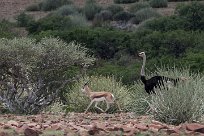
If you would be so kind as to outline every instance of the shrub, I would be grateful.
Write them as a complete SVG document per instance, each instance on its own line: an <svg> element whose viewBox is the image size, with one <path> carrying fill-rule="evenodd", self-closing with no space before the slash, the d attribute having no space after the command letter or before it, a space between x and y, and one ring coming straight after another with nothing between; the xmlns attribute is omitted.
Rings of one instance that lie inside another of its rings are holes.
<svg viewBox="0 0 204 136"><path fill-rule="evenodd" d="M144 21L150 18L158 17L161 15L155 11L151 8L145 8L143 9L142 9L136 12L135 15L136 19L140 22Z"/></svg>
<svg viewBox="0 0 204 136"><path fill-rule="evenodd" d="M42 112L50 114L50 113L53 114L59 115L63 113L65 113L65 105L63 104L61 103L63 102L57 101L53 103L47 107L44 108Z"/></svg>
<svg viewBox="0 0 204 136"><path fill-rule="evenodd" d="M70 19L72 23L72 28L75 27L82 27L89 26L88 22L85 16L78 14L74 15L72 15L71 14Z"/></svg>
<svg viewBox="0 0 204 136"><path fill-rule="evenodd" d="M95 15L96 14L100 12L102 8L98 5L97 4L95 1L96 0L87 0L84 8L84 13L87 19L89 20L93 20Z"/></svg>
<svg viewBox="0 0 204 136"><path fill-rule="evenodd" d="M108 10L102 10L101 12L96 14L92 23L93 23L93 26L100 26L109 20L112 20L112 12Z"/></svg>
<svg viewBox="0 0 204 136"><path fill-rule="evenodd" d="M26 11L40 11L41 9L40 5L38 4L34 4L29 6L26 8Z"/></svg>
<svg viewBox="0 0 204 136"><path fill-rule="evenodd" d="M53 103L57 99L61 98L60 93L64 92L63 88L67 85L71 83L76 76L80 71L81 65L84 64L91 65L95 59L89 54L87 49L78 44L73 42L68 44L58 39L50 38L45 38L38 42L35 40L27 38L16 38L11 40L5 39L0 39L0 52L1 56L0 61L0 65L2 68L0 75L2 75L2 79L1 82L6 84L1 84L1 88L2 88L0 96L2 98L0 102L5 104L9 111L13 113L35 114L44 108ZM73 66L76 70L74 72L70 72ZM16 76L11 76L9 70L12 70L12 73Z"/></svg>
<svg viewBox="0 0 204 136"><path fill-rule="evenodd" d="M184 30L186 28L184 27L186 22L181 18L177 16L171 16L169 17L164 17L156 18L146 22L144 26L146 28L151 29L157 31L171 31L180 29Z"/></svg>
<svg viewBox="0 0 204 136"><path fill-rule="evenodd" d="M161 8L169 6L168 5L168 1L166 0L150 0L149 2L151 6L151 7L156 8Z"/></svg>
<svg viewBox="0 0 204 136"><path fill-rule="evenodd" d="M131 87L130 91L131 97L131 102L130 102L131 104L129 105L131 109L131 111L135 113L137 115L143 115L148 114L148 111L150 107L149 106L147 101L151 99L151 96L150 98L149 94L146 93L144 89L144 86L141 81L136 81Z"/></svg>
<svg viewBox="0 0 204 136"><path fill-rule="evenodd" d="M119 12L124 11L123 7L122 7L118 5L111 5L107 7L107 10L111 11L113 15L114 15Z"/></svg>
<svg viewBox="0 0 204 136"><path fill-rule="evenodd" d="M73 14L77 14L78 12L76 8L77 7L75 7L72 5L65 5L61 7L54 12L54 14L61 16L67 16Z"/></svg>
<svg viewBox="0 0 204 136"><path fill-rule="evenodd" d="M129 10L128 8L129 12L134 13L135 13L140 10L146 8L150 8L151 7L149 3L147 2L140 2L136 3L130 6Z"/></svg>
<svg viewBox="0 0 204 136"><path fill-rule="evenodd" d="M198 2L195 2L181 6L178 7L177 10L178 13L181 18L182 18L187 22L185 28L192 30L204 30L204 4Z"/></svg>
<svg viewBox="0 0 204 136"><path fill-rule="evenodd" d="M58 16L55 14L53 14L41 19L36 22L31 23L28 27L29 28L27 28L30 33L38 33L42 31L51 30L65 30L69 29L73 27L77 27L75 26L80 25L84 22L79 23L78 21L78 24L73 24L76 23L77 23L77 18L78 20L82 20L84 21L79 15L78 18L76 14L76 16L68 16L62 17L64 16Z"/></svg>
<svg viewBox="0 0 204 136"><path fill-rule="evenodd" d="M177 86L173 86L167 90L168 89L164 89L160 91L156 89L157 93L157 94L151 97L152 98L148 102L151 108L151 112L150 114L154 116L154 118L160 121L171 124L175 124L177 125L181 123L187 122L191 122L197 120L198 120L202 117L204 108L203 98L204 99L203 91L204 87L203 83L204 81L204 77L198 74L190 74L189 70L180 70L173 68L175 69L169 69L166 71L161 70L157 72L164 73L169 76L176 78L176 77L181 76L188 77L188 80L181 82L179 82Z"/></svg>
<svg viewBox="0 0 204 136"><path fill-rule="evenodd" d="M140 1L138 0L114 0L114 3L121 4L132 3Z"/></svg>
<svg viewBox="0 0 204 136"><path fill-rule="evenodd" d="M70 0L44 0L41 4L40 2L40 6L43 11L49 11L57 9L57 8L63 6L61 5L65 5L72 4L72 1Z"/></svg>
<svg viewBox="0 0 204 136"><path fill-rule="evenodd" d="M135 16L135 15L128 12L122 11L118 13L113 16L113 19L116 21L121 21L119 20L123 21L127 21L131 19L131 18Z"/></svg>
<svg viewBox="0 0 204 136"><path fill-rule="evenodd" d="M0 22L0 38L13 38L19 36L16 34L11 30L14 26L15 25L5 20L4 20Z"/></svg>
<svg viewBox="0 0 204 136"><path fill-rule="evenodd" d="M128 91L129 91L127 87L123 85L122 85L121 81L115 81L117 80L113 77L109 76L105 77L101 76L89 76L91 77L87 77L83 78L73 86L70 91L67 95L67 99L68 103L67 108L68 111L80 112L84 112L90 102L90 98L87 97L85 93L84 95L81 91L81 87L82 88L85 82L89 81L89 85L92 90L95 91L107 91L113 93L120 106L123 111L127 111L128 110L127 108L129 104L130 99L130 95ZM118 108L116 104L113 104L109 110L108 112L112 112L111 113L119 111L118 110ZM102 107L102 109L105 109L106 107L103 102L99 107ZM94 106L92 106L89 111L96 111L96 107L95 109Z"/></svg>
<svg viewBox="0 0 204 136"><path fill-rule="evenodd" d="M32 17L28 15L23 12L23 14L22 12L19 16L18 14L16 21L17 19L17 22L18 26L23 27L27 27L33 20L33 18Z"/></svg>

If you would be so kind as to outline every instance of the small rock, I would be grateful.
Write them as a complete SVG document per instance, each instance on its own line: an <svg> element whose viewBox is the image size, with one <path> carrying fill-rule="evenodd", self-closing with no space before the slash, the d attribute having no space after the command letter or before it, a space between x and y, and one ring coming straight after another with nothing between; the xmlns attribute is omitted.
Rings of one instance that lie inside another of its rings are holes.
<svg viewBox="0 0 204 136"><path fill-rule="evenodd" d="M38 135L42 132L29 128L26 128L24 131L24 135L27 136L40 136Z"/></svg>
<svg viewBox="0 0 204 136"><path fill-rule="evenodd" d="M148 130L148 127L146 125L140 124L135 124L134 127L138 128L140 130L144 131Z"/></svg>
<svg viewBox="0 0 204 136"><path fill-rule="evenodd" d="M190 131L195 131L199 129L204 129L204 125L203 125L196 123L189 123L191 124L186 124L186 129Z"/></svg>
<svg viewBox="0 0 204 136"><path fill-rule="evenodd" d="M13 120L11 120L6 123L10 126L14 126L18 127L19 123Z"/></svg>
<svg viewBox="0 0 204 136"><path fill-rule="evenodd" d="M6 132L0 132L0 136L8 136L10 135Z"/></svg>

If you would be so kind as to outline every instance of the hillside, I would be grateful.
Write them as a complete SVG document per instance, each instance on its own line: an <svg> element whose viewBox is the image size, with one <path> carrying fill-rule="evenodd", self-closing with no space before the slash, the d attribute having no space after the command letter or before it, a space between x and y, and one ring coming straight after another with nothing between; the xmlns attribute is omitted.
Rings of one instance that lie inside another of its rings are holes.
<svg viewBox="0 0 204 136"><path fill-rule="evenodd" d="M11 21L15 21L15 17L21 13L23 11L30 5L37 3L38 3L43 0L1 0L0 5L0 20L7 19L5 20ZM156 9L157 11L163 15L172 15L176 6L179 3L177 2L169 2L167 8L160 8ZM48 14L45 13L47 12L43 12L39 11L37 12L30 12L28 13L32 15L37 19L38 19L43 17ZM103 6L106 6L114 3L113 0L97 0L97 2ZM74 0L73 3L79 7L83 7L85 3L85 0ZM132 4L119 4L125 8L129 7Z"/></svg>

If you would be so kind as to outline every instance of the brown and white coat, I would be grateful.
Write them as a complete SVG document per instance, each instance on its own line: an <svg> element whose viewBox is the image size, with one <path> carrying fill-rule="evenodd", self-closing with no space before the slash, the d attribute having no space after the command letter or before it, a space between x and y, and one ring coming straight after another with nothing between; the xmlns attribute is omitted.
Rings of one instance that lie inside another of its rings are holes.
<svg viewBox="0 0 204 136"><path fill-rule="evenodd" d="M95 107L100 110L100 111L105 112L110 108L110 104L112 103L116 103L120 111L121 111L119 104L115 101L115 98L113 94L109 92L92 92L92 91L86 83L82 89L81 89L83 93L87 93L86 94L91 100L91 101L86 110L85 109L85 113L87 112L91 105L95 102ZM106 102L106 106L107 106L105 111L99 107L98 108L98 103L101 102L104 101Z"/></svg>

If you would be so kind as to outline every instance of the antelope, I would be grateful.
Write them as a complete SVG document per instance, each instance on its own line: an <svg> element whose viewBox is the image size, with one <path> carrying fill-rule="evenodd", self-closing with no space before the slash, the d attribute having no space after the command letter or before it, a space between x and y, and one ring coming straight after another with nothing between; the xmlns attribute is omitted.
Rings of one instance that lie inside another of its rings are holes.
<svg viewBox="0 0 204 136"><path fill-rule="evenodd" d="M88 110L95 101L95 108L99 109L102 112L107 112L110 107L110 104L115 103L116 103L116 104L119 109L119 111L122 111L119 105L115 99L114 95L112 93L108 92L94 92L89 88L88 83L89 82L85 83L82 89L80 90L84 93L89 97L91 101L84 113L87 113ZM104 101L106 102L106 106L107 106L105 110L105 111L99 107L98 108L98 103Z"/></svg>

